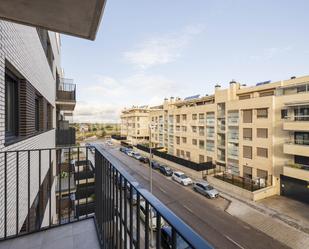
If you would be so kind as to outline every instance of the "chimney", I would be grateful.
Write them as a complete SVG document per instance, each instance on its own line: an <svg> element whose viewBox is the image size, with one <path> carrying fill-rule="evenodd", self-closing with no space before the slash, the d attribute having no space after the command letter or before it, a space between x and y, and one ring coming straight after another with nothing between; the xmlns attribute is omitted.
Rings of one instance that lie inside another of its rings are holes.
<svg viewBox="0 0 309 249"><path fill-rule="evenodd" d="M216 90L221 88L221 85L217 84L216 83L215 88Z"/></svg>

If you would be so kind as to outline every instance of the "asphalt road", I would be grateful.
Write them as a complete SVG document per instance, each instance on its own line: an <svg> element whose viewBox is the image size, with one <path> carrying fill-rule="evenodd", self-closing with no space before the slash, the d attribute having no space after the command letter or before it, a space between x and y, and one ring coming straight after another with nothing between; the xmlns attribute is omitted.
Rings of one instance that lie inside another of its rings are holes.
<svg viewBox="0 0 309 249"><path fill-rule="evenodd" d="M223 210L224 200L220 198L216 200L210 200L192 191L191 187L185 187L160 174L159 172L153 170L153 194L205 239L216 248L246 248L261 249L288 248L286 246L247 224L230 215ZM109 153L115 157L115 160L133 176L144 188L149 189L149 167L126 155L120 152L118 147L112 147L102 144L101 146L106 149Z"/></svg>

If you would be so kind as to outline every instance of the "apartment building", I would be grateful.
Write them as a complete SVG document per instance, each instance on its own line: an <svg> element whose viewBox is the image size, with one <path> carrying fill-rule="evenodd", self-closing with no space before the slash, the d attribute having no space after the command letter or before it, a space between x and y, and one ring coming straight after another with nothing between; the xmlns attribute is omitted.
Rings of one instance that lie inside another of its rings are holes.
<svg viewBox="0 0 309 249"><path fill-rule="evenodd" d="M202 96L196 95L184 99L176 98L165 99L162 105L149 112L149 123L155 123L155 127L151 131L150 140L152 147L164 147L169 154L199 163L211 161L218 167L231 174L251 179L268 186L273 186L277 194L281 193L294 198L303 200L308 191L309 173L309 132L309 77L305 76L276 82L262 82L250 87L231 80L229 88L223 90L219 84L215 86L213 95Z"/></svg>
<svg viewBox="0 0 309 249"><path fill-rule="evenodd" d="M0 114L0 150L1 154L0 165L0 177L6 181L0 181L0 190L9 194L6 199L6 204L1 200L0 205L0 233L3 233L5 218L10 220L5 229L8 235L16 230L32 230L47 223L48 213L54 220L56 212L55 180L50 187L47 182L55 177L57 157L55 151L42 151L40 155L34 152L28 154L21 151L49 148L53 148L57 145L56 140L60 128L63 124L65 111L73 111L75 106L75 85L65 83L61 66L61 43L59 34L39 28L30 27L5 21L0 21ZM44 195L49 187L52 189L50 197ZM18 180L29 178L28 182ZM12 151L20 151L16 156ZM27 217L32 217L27 222ZM5 151L11 151L6 155ZM67 126L60 129L65 130Z"/></svg>
<svg viewBox="0 0 309 249"><path fill-rule="evenodd" d="M134 107L127 109L123 110L120 119L121 117L121 136L125 136L130 144L135 144L133 145L144 143L148 143L149 139L149 115L150 109L146 106Z"/></svg>

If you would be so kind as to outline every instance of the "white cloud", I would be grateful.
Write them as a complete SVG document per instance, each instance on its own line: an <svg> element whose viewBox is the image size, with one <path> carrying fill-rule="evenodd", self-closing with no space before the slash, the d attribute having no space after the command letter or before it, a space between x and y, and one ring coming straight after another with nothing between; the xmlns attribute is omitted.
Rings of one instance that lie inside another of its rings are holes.
<svg viewBox="0 0 309 249"><path fill-rule="evenodd" d="M93 123L98 122L98 123L103 122L117 122L119 121L119 117L121 110L116 106L112 106L95 102L78 102L75 109L73 118L75 123L76 122L89 122Z"/></svg>
<svg viewBox="0 0 309 249"><path fill-rule="evenodd" d="M181 91L175 82L159 75L154 75L143 73L137 73L128 77L117 79L109 76L97 75L93 85L89 85L86 87L80 89L80 99L84 101L78 102L74 114L74 120L77 122L118 122L120 113L124 107L129 107L133 105L156 105L162 103L164 97L169 97L171 93L176 94L175 89L179 89Z"/></svg>
<svg viewBox="0 0 309 249"><path fill-rule="evenodd" d="M193 37L197 35L203 31L203 26L197 25L195 26L188 26L184 28L181 32L168 34L169 35L163 35L152 37L147 40L143 42L135 49L124 53L124 58L130 63L136 66L141 69L146 69L150 67L169 63L174 61L181 56L183 49L188 46Z"/></svg>

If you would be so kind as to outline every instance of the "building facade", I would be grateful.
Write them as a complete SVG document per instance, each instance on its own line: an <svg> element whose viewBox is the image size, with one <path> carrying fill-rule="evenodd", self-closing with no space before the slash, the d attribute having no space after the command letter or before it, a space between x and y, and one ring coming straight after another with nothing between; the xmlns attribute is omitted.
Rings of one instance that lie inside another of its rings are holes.
<svg viewBox="0 0 309 249"><path fill-rule="evenodd" d="M36 149L52 148L56 147L56 134L62 112L67 109L65 101L58 103L59 87L62 78L61 57L61 48L60 35L57 33L0 20L0 158L0 192L7 195L5 199L1 197L0 206L0 232L3 237L5 221L9 220L6 225L6 236L22 230L32 230L36 227L46 225L50 213L53 220L56 216L55 180L49 187L46 183L50 179L54 179L56 170L56 163L57 159L55 150L50 151L35 152ZM50 186L52 195L42 197L42 193L47 192ZM76 102L68 109L73 110ZM34 150L27 153L22 150ZM11 151L20 151L15 153Z"/></svg>
<svg viewBox="0 0 309 249"><path fill-rule="evenodd" d="M151 131L150 140L152 147L164 147L169 154L199 163L211 161L218 167L229 173L261 182L276 188L277 193L284 191L288 195L289 191L284 188L290 186L289 181L294 181L301 185L300 190L305 194L309 180L309 77L305 76L277 82L263 82L251 87L232 81L228 89L222 89L219 85L215 86L214 94L209 96L195 96L184 99L176 98L165 99L164 103L154 110L150 109L148 123L156 123L155 128ZM280 185L280 178L288 182Z"/></svg>
<svg viewBox="0 0 309 249"><path fill-rule="evenodd" d="M128 142L135 145L137 144L148 143L149 139L149 116L150 110L147 106L144 106L140 107L134 107L127 109L123 110L121 116L121 136L125 136L126 137Z"/></svg>

